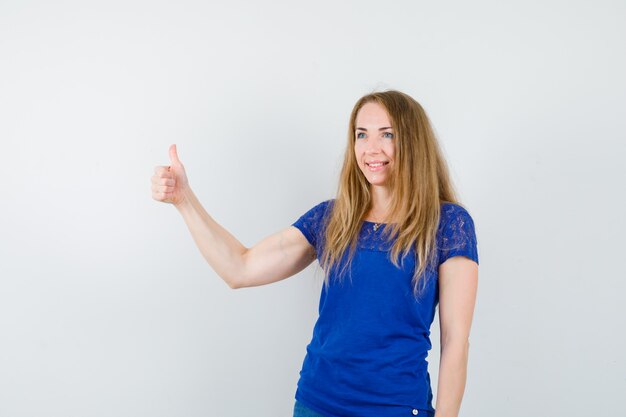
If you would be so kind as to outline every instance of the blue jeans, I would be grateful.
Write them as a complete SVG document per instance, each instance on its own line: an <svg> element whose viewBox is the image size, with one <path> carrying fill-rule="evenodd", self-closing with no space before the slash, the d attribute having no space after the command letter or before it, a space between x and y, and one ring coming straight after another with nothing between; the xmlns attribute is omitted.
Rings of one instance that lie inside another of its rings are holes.
<svg viewBox="0 0 626 417"><path fill-rule="evenodd" d="M312 410L305 406L301 403L296 400L294 407L294 410L293 417L324 417L323 415Z"/></svg>

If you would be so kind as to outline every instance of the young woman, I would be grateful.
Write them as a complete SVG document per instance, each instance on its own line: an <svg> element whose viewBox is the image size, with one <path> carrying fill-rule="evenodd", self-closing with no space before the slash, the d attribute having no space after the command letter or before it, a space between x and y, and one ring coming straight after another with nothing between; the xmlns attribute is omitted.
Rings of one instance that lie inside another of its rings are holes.
<svg viewBox="0 0 626 417"><path fill-rule="evenodd" d="M319 203L287 228L247 248L208 215L190 189L183 165L178 158L175 145L170 146L171 166L158 166L152 179L152 195L155 200L174 204L182 215L200 251L214 270L233 288L264 285L292 276L317 259L325 272L325 282L320 299L319 314L300 374L293 417L391 417L402 416L457 417L466 382L470 330L476 298L478 274L478 252L473 220L456 198L445 161L424 110L413 98L396 90L364 95L355 105L350 118L348 140L336 198ZM441 350L436 407L432 407L432 393L426 358L431 345L429 335L437 304L440 318Z"/></svg>

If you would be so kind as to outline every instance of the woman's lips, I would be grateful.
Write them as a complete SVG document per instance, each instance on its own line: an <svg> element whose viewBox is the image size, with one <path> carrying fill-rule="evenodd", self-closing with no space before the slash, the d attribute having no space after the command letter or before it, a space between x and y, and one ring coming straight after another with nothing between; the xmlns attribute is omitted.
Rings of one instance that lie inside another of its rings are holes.
<svg viewBox="0 0 626 417"><path fill-rule="evenodd" d="M366 165L369 171L374 172L379 171L385 168L386 164L387 166L389 162L375 162L371 163L366 163Z"/></svg>

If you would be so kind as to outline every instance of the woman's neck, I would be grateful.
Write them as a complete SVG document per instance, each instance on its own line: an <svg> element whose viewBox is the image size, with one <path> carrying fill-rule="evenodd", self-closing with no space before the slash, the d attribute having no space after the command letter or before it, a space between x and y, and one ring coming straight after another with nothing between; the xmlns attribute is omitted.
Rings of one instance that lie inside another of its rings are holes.
<svg viewBox="0 0 626 417"><path fill-rule="evenodd" d="M389 212L389 208L391 200L391 194L388 188L383 186L371 186L371 209L366 213L365 220L379 223L386 222Z"/></svg>

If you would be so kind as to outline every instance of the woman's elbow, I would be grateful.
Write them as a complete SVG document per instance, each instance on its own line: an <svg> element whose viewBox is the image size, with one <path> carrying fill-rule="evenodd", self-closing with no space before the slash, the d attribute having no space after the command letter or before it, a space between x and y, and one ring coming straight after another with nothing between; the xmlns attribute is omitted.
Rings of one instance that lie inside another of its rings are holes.
<svg viewBox="0 0 626 417"><path fill-rule="evenodd" d="M245 281L242 277L235 275L227 275L229 276L223 275L225 276L220 276L225 283L227 284L230 289L236 289L245 288L247 285L246 286Z"/></svg>
<svg viewBox="0 0 626 417"><path fill-rule="evenodd" d="M232 281L227 281L227 286L228 284L229 288L234 290L242 288L240 284L236 282Z"/></svg>
<svg viewBox="0 0 626 417"><path fill-rule="evenodd" d="M446 351L455 352L467 355L469 351L470 343L468 338L448 338L442 340L441 347L441 352Z"/></svg>

